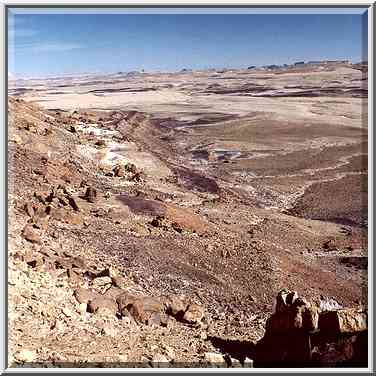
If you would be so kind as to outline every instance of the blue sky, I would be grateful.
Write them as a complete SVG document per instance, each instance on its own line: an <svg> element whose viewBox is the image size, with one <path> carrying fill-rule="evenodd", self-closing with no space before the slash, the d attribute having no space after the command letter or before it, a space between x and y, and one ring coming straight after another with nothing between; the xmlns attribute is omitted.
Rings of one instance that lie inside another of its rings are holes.
<svg viewBox="0 0 376 376"><path fill-rule="evenodd" d="M10 11L9 24L9 72L18 76L39 76L57 74L96 72L111 72L137 70L154 71L173 71L185 68L200 69L204 68L241 67L257 65L291 63L299 60L344 59L359 61L364 59L366 41L362 40L365 28L366 17L359 14L105 14L60 14L27 14Z"/></svg>

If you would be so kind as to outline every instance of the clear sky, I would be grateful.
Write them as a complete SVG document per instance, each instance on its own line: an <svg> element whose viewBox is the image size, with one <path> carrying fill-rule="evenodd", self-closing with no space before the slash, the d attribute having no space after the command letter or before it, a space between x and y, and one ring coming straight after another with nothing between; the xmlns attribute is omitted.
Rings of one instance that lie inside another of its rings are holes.
<svg viewBox="0 0 376 376"><path fill-rule="evenodd" d="M367 41L364 37L366 28L366 16L359 14L104 14L17 14L10 10L8 30L9 48L9 72L18 76L41 76L55 74L95 72L111 72L137 70L154 71L172 71L188 68L194 69L231 67L240 68L252 65L281 64L304 60L337 59L349 59L355 62L366 59L366 49Z"/></svg>

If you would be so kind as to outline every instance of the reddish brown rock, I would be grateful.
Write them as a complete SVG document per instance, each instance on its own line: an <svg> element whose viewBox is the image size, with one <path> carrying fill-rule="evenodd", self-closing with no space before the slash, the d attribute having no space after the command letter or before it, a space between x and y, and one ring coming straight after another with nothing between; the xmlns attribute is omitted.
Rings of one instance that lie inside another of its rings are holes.
<svg viewBox="0 0 376 376"><path fill-rule="evenodd" d="M67 269L67 273L69 280L70 284L75 285L81 285L84 281L83 277L78 273L75 270L71 269Z"/></svg>
<svg viewBox="0 0 376 376"><path fill-rule="evenodd" d="M202 234L206 233L209 229L209 225L198 215L194 214L191 210L170 205L166 205L166 210L165 217L171 221L174 225L174 227L180 231L184 230L199 233L197 234Z"/></svg>
<svg viewBox="0 0 376 376"><path fill-rule="evenodd" d="M43 243L42 242L40 236L37 232L32 226L28 224L28 225L25 226L23 230L23 235L25 239L32 243L39 244Z"/></svg>
<svg viewBox="0 0 376 376"><path fill-rule="evenodd" d="M82 217L82 216L75 214L71 214L66 216L66 221L74 225L82 225L84 221Z"/></svg>
<svg viewBox="0 0 376 376"><path fill-rule="evenodd" d="M116 300L120 295L124 293L124 290L118 287L112 286L104 293L104 296L107 298Z"/></svg>
<svg viewBox="0 0 376 376"><path fill-rule="evenodd" d="M318 326L319 308L314 304L310 303L304 299L299 297L295 291L291 291L284 289L277 294L276 301L275 313L269 317L266 323L266 335L280 335L300 331L307 333L313 331L317 330Z"/></svg>
<svg viewBox="0 0 376 376"><path fill-rule="evenodd" d="M155 321L156 315L160 313L162 309L162 305L157 299L145 297L146 298L141 298L132 303L128 310L132 316L137 322L148 323L154 316L154 323Z"/></svg>
<svg viewBox="0 0 376 376"><path fill-rule="evenodd" d="M118 306L115 300L111 299L102 296L98 296L88 301L88 312L94 313L98 312L99 313L105 313L109 312L113 315L117 315L116 314L118 310Z"/></svg>
<svg viewBox="0 0 376 376"><path fill-rule="evenodd" d="M70 172L66 172L60 175L60 179L65 182L68 183L72 183L73 181L73 174L69 171Z"/></svg>
<svg viewBox="0 0 376 376"><path fill-rule="evenodd" d="M194 304L190 304L186 312L184 313L183 320L191 324L198 324L202 322L205 316L205 312L203 307L200 305L193 303Z"/></svg>
<svg viewBox="0 0 376 376"><path fill-rule="evenodd" d="M136 322L147 323L151 320L155 323L156 318L156 314L160 314L162 311L162 304L158 299L149 297L139 297L133 296L127 293L118 296L117 301L119 308L120 313L124 316L131 315Z"/></svg>
<svg viewBox="0 0 376 376"><path fill-rule="evenodd" d="M129 292L125 292L118 296L116 300L116 301L118 304L120 313L123 314L124 309L126 311L127 311L131 304L132 304L139 298L135 296L128 293Z"/></svg>
<svg viewBox="0 0 376 376"><path fill-rule="evenodd" d="M78 302L81 303L87 303L92 300L100 296L100 295L92 290L84 288L79 288L75 290L73 294Z"/></svg>
<svg viewBox="0 0 376 376"><path fill-rule="evenodd" d="M59 209L53 209L51 213L52 218L59 221L70 224L78 225L82 225L84 221L84 220L81 214L73 212L63 208Z"/></svg>
<svg viewBox="0 0 376 376"><path fill-rule="evenodd" d="M278 307L279 311L277 311L266 321L266 333L276 335L292 333L298 330L300 331L309 332L316 330L318 327L318 318L319 312L317 307L313 306L303 299L297 298L293 304L288 305L281 310L280 306Z"/></svg>
<svg viewBox="0 0 376 376"><path fill-rule="evenodd" d="M182 225L176 222L173 222L171 225L172 228L176 231L180 233L182 233L184 229L182 228L184 227L180 226Z"/></svg>

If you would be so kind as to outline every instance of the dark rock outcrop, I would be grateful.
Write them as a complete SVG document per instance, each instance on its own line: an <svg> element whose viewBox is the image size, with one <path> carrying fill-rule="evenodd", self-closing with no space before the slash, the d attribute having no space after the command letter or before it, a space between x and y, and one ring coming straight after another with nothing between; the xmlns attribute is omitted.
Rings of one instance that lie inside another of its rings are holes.
<svg viewBox="0 0 376 376"><path fill-rule="evenodd" d="M267 319L265 336L257 343L255 361L255 367L316 367L367 366L367 312L360 309L350 308L323 310L315 304L299 297L296 292L282 290L277 295L275 312Z"/></svg>

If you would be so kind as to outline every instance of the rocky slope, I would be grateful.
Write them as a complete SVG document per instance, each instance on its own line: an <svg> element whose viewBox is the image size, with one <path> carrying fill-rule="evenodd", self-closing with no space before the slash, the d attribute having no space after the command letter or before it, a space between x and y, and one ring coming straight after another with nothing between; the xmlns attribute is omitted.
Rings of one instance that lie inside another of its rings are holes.
<svg viewBox="0 0 376 376"><path fill-rule="evenodd" d="M263 337L267 318L273 310L273 298L281 288L297 289L309 299L316 299L319 294L334 298L343 306L366 305L367 297L363 255L366 232L365 228L299 217L279 209L274 210L250 201L221 175L196 169L189 164L174 140L181 133L144 113L133 111L49 111L18 98L10 97L8 110L9 122L9 269L8 282L9 304L9 365L14 366L26 365L63 366L169 366L198 367L216 363L225 356L227 366L243 366L258 365L253 345Z"/></svg>

